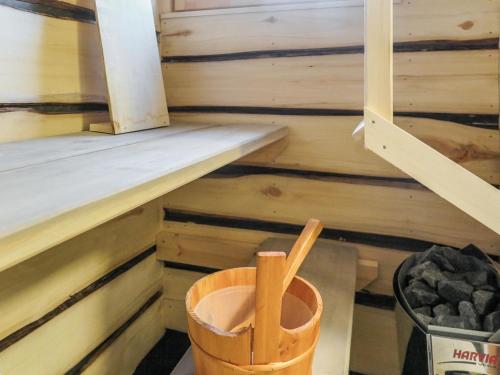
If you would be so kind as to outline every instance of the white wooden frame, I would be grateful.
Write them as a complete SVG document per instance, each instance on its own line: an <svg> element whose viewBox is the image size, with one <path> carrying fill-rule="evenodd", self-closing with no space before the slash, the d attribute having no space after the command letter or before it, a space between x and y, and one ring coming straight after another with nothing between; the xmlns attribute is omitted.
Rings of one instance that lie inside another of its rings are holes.
<svg viewBox="0 0 500 375"><path fill-rule="evenodd" d="M365 0L365 106L364 111L365 133L365 147L395 166L498 234L500 234L500 190L478 177L394 124L393 119L393 6L392 0Z"/></svg>

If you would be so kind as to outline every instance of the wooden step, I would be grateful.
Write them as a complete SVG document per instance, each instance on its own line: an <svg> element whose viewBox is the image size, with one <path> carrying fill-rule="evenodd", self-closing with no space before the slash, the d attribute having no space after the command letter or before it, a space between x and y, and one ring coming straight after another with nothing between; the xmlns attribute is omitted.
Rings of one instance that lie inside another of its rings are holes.
<svg viewBox="0 0 500 375"><path fill-rule="evenodd" d="M117 136L89 133L62 136L0 145L0 205L2 213L0 217L0 271L16 264L97 226L263 147L287 136L287 127L266 125L204 125L188 126L180 125Z"/></svg>

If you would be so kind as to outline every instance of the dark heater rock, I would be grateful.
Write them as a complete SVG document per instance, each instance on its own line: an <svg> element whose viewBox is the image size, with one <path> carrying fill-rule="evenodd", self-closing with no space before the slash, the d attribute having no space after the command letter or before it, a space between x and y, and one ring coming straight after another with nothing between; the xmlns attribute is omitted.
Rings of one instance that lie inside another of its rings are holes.
<svg viewBox="0 0 500 375"><path fill-rule="evenodd" d="M490 285L482 285L478 287L477 288L477 289L491 292L496 292L497 288L494 287Z"/></svg>
<svg viewBox="0 0 500 375"><path fill-rule="evenodd" d="M496 332L499 328L500 330L500 311L496 311L494 312L489 314L485 317L483 325L484 330L488 332Z"/></svg>
<svg viewBox="0 0 500 375"><path fill-rule="evenodd" d="M481 330L481 326L480 319L479 315L474 306L471 302L465 301L461 301L458 306L458 309L461 317L465 318L470 325L470 329L477 330Z"/></svg>
<svg viewBox="0 0 500 375"><path fill-rule="evenodd" d="M443 255L438 253L432 253L430 258L440 269L452 272L456 272L457 271L453 264Z"/></svg>
<svg viewBox="0 0 500 375"><path fill-rule="evenodd" d="M444 271L443 273L445 276L447 280L454 281L465 281L465 274L461 273L453 273L448 271Z"/></svg>
<svg viewBox="0 0 500 375"><path fill-rule="evenodd" d="M477 311L480 315L485 315L492 311L495 305L495 293L487 291L481 290L477 290L472 295L472 299L475 307Z"/></svg>
<svg viewBox="0 0 500 375"><path fill-rule="evenodd" d="M433 321L433 318L429 316L419 313L416 314L417 319L423 323L423 324L427 326L428 325Z"/></svg>
<svg viewBox="0 0 500 375"><path fill-rule="evenodd" d="M449 316L457 315L457 312L454 307L449 303L445 303L447 304L440 304L434 307L432 310L435 317L443 315L451 315Z"/></svg>
<svg viewBox="0 0 500 375"><path fill-rule="evenodd" d="M438 282L443 281L447 279L445 275L438 269L425 269L422 274L422 279L430 286L435 289L437 286Z"/></svg>
<svg viewBox="0 0 500 375"><path fill-rule="evenodd" d="M468 272L464 273L465 279L470 285L477 287L488 284L488 273L484 270L482 271Z"/></svg>
<svg viewBox="0 0 500 375"><path fill-rule="evenodd" d="M419 264L409 269L408 274L411 278L416 279L420 279L425 270L430 271L440 271L440 270L437 265L430 261L426 261L424 262Z"/></svg>
<svg viewBox="0 0 500 375"><path fill-rule="evenodd" d="M474 288L465 282L463 281L452 281L446 280L438 283L438 294L445 299L453 304L456 304L461 301L470 301Z"/></svg>
<svg viewBox="0 0 500 375"><path fill-rule="evenodd" d="M404 292L409 304L412 308L416 308L427 305L434 305L439 302L440 298L428 285L422 282L418 281L411 284L405 288Z"/></svg>
<svg viewBox="0 0 500 375"><path fill-rule="evenodd" d="M424 306L422 307L416 308L413 310L415 314L419 314L424 315L429 317L433 316L432 315L431 307L429 306Z"/></svg>
<svg viewBox="0 0 500 375"><path fill-rule="evenodd" d="M448 327L452 328L467 329L473 329L474 325L470 322L469 322L467 318L460 316L456 316L442 315L433 319L431 323L433 325Z"/></svg>

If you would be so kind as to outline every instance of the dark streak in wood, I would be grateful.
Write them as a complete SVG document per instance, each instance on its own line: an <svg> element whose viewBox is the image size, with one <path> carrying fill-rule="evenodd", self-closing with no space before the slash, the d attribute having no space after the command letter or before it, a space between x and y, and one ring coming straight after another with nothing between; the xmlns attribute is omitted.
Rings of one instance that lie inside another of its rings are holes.
<svg viewBox="0 0 500 375"><path fill-rule="evenodd" d="M371 293L363 290L363 291L356 292L355 299L355 303L361 305L377 308L389 310L393 310L395 305L395 299L393 296L377 294ZM165 267L175 269L208 274L220 271L220 269L206 267L175 262L165 261L164 264Z"/></svg>
<svg viewBox="0 0 500 375"><path fill-rule="evenodd" d="M270 115L289 116L320 116L363 116L363 110L357 110L332 109L318 108L296 108L274 107L258 107L236 106L170 106L169 111L173 113L207 113L240 114ZM499 120L498 115L490 114L471 114L449 113L413 112L395 112L395 116L418 118L424 118L452 122L463 125L486 129L498 130Z"/></svg>
<svg viewBox="0 0 500 375"><path fill-rule="evenodd" d="M165 221L200 224L211 226L262 231L287 234L299 235L303 227L300 225L241 218L202 214L183 211L179 210L165 209ZM325 228L322 232L320 237L326 239L368 245L395 250L399 250L417 252L422 252L431 247L435 243L410 238L368 233L350 231L331 228Z"/></svg>
<svg viewBox="0 0 500 375"><path fill-rule="evenodd" d="M96 21L95 12L91 9L55 0L0 0L0 5L6 6L15 9L41 15L60 19L71 20L88 23L95 23Z"/></svg>
<svg viewBox="0 0 500 375"><path fill-rule="evenodd" d="M156 249L155 247L151 247L127 262L121 265L91 284L83 289L72 295L65 301L63 303L40 318L14 332L0 341L0 352L1 352L22 339L63 312L67 310L71 307L91 294L95 292L124 273L129 270L148 257L155 253Z"/></svg>
<svg viewBox="0 0 500 375"><path fill-rule="evenodd" d="M253 175L267 175L289 177L295 177L315 180L330 181L334 181L353 184L361 184L375 186L394 186L407 189L422 190L427 190L429 189L412 178L404 178L377 176L371 176L347 174L328 172L313 171L293 169L243 165L237 165L231 164L220 168L200 178L234 178ZM269 191L263 191L262 193L268 196L280 196L282 192L277 190ZM491 184L496 188L500 188L500 185Z"/></svg>
<svg viewBox="0 0 500 375"><path fill-rule="evenodd" d="M108 105L105 103L63 103L47 102L45 103L0 103L0 113L7 112L24 111L50 115L61 114L69 114L91 112L108 112Z"/></svg>
<svg viewBox="0 0 500 375"><path fill-rule="evenodd" d="M370 176L346 174L327 172L312 171L292 169L268 167L244 165L227 165L216 170L201 178L235 178L253 175L267 175L289 177L296 177L314 180L335 181L356 184L383 186L394 186L412 189L426 189L425 187L413 179L409 178L403 178L376 176ZM264 194L271 196L267 190Z"/></svg>
<svg viewBox="0 0 500 375"><path fill-rule="evenodd" d="M213 62L260 59L314 56L342 55L349 54L360 54L364 53L364 46L343 46L341 47L313 48L309 49L269 50L261 50L219 54L205 55L173 56L162 56L162 63L180 63ZM488 38L490 39L470 40L436 40L394 43L394 53L419 52L444 51L481 50L494 50L498 49L499 38Z"/></svg>
<svg viewBox="0 0 500 375"><path fill-rule="evenodd" d="M66 372L66 375L73 375L80 374L98 358L100 354L101 354L117 340L120 336L161 297L162 293L161 291L157 291L156 293L149 298L141 308L137 311L123 324L99 345L70 370Z"/></svg>

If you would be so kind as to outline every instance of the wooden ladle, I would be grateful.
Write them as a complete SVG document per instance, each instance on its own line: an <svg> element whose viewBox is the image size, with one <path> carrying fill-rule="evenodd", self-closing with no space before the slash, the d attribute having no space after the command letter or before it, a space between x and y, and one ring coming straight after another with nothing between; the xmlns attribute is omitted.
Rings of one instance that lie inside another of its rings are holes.
<svg viewBox="0 0 500 375"><path fill-rule="evenodd" d="M306 225L298 238L294 244L286 260L285 267L285 275L283 279L283 283L281 297L284 295L289 286L296 274L315 242L321 232L323 227L319 220L315 219L309 219ZM229 331L233 333L250 325L255 326L255 310L254 308L243 322L237 325Z"/></svg>

